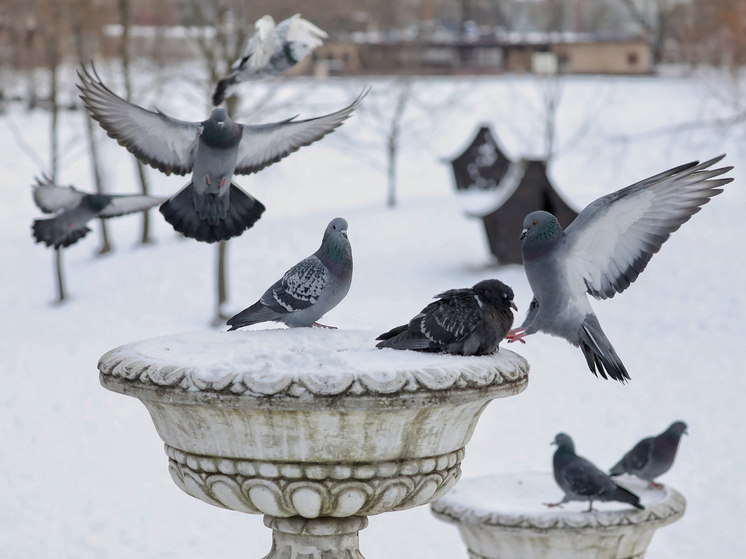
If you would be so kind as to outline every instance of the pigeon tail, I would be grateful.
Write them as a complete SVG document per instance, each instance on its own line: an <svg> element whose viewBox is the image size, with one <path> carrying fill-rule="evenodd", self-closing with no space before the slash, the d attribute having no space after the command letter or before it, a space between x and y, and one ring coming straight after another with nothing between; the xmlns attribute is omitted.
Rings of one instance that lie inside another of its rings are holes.
<svg viewBox="0 0 746 559"><path fill-rule="evenodd" d="M203 242L211 243L226 240L239 235L252 226L261 216L265 208L259 201L246 193L239 187L232 182L228 193L229 203L226 214L222 218L217 207L212 211L205 211L203 220L194 205L195 190L192 181L172 198L163 203L160 207L160 211L173 228L187 237ZM208 206L212 201L215 206L223 203L220 199L208 201ZM214 196L209 193L203 196Z"/></svg>
<svg viewBox="0 0 746 559"><path fill-rule="evenodd" d="M624 365L601 328L597 318L594 314L588 314L581 325L579 336L579 345L585 357L590 370L598 377L599 373L603 379L610 378L623 383L631 379Z"/></svg>
<svg viewBox="0 0 746 559"><path fill-rule="evenodd" d="M231 331L247 326L263 322L272 321L276 321L279 317L278 313L265 305L260 301L257 302L229 319L226 324L232 327L228 330Z"/></svg>
<svg viewBox="0 0 746 559"><path fill-rule="evenodd" d="M32 228L34 237L37 243L43 242L49 247L53 246L57 249L67 247L73 244L92 230L86 226L76 229L70 229L66 228L60 223L58 218L51 218L53 219L34 220Z"/></svg>
<svg viewBox="0 0 746 559"><path fill-rule="evenodd" d="M640 503L640 499L637 495L622 487L617 484L613 497L614 501L622 502L630 504L636 508L643 510L644 506Z"/></svg>
<svg viewBox="0 0 746 559"><path fill-rule="evenodd" d="M609 475L612 476L618 476L623 474L626 473L626 469L624 465L624 459L622 459L610 470Z"/></svg>
<svg viewBox="0 0 746 559"><path fill-rule="evenodd" d="M219 80L217 84L213 93L212 100L214 106L218 106L224 101L228 88L237 83L236 77L236 73L231 73L226 77Z"/></svg>
<svg viewBox="0 0 746 559"><path fill-rule="evenodd" d="M383 340L375 346L378 348L384 348L418 350L427 350L431 348L431 341L425 337L409 330L407 325L401 325L377 337L376 340Z"/></svg>

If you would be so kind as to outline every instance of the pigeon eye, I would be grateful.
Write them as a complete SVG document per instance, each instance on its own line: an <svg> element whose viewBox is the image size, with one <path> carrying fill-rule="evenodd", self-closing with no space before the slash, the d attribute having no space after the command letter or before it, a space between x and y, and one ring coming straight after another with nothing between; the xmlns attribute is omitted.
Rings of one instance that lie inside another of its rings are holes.
<svg viewBox="0 0 746 559"><path fill-rule="evenodd" d="M336 226L333 225L333 229L337 230L336 229Z"/></svg>
<svg viewBox="0 0 746 559"><path fill-rule="evenodd" d="M537 221L534 220L532 223L532 225L535 225L533 226L537 225Z"/></svg>

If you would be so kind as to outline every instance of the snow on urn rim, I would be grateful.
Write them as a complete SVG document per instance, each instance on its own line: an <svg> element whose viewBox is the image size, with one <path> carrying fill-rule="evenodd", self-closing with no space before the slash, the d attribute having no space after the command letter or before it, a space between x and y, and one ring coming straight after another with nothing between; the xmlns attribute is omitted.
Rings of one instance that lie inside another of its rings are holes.
<svg viewBox="0 0 746 559"><path fill-rule="evenodd" d="M115 382L161 389L169 387L173 390L254 397L281 396L301 399L316 396L334 396L344 394L351 396L406 395L448 390L454 392L488 388L503 388L506 396L522 391L527 383L529 366L524 358L504 348L492 356L470 357L375 349L373 332L308 328L284 329L226 332L195 332L170 335L127 344L106 353L98 362L102 384Z"/></svg>

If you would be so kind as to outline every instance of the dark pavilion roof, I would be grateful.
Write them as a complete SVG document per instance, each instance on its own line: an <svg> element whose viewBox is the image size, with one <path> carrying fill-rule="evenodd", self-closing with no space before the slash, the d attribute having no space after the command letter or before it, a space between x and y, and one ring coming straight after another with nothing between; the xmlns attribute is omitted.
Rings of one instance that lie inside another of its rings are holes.
<svg viewBox="0 0 746 559"><path fill-rule="evenodd" d="M457 190L480 189L484 190L497 188L510 166L510 161L499 147L494 135L488 126L482 126L478 131L475 138L462 154L449 161L452 166Z"/></svg>

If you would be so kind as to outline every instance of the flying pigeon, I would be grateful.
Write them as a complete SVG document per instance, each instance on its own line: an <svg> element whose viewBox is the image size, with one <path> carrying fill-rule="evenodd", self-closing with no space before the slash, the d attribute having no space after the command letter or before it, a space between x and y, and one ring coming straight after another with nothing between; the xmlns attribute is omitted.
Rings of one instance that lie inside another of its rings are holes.
<svg viewBox="0 0 746 559"><path fill-rule="evenodd" d="M731 182L732 178L715 178L729 171L732 167L707 170L722 159L724 155L704 163L694 162L677 167L600 198L586 207L564 232L554 215L543 211L532 212L525 218L521 235L523 260L526 274L534 295L523 325L506 336L509 342L522 341L525 336L541 331L564 339L581 348L592 373L624 382L631 377L604 333L588 301L586 293L598 299L606 299L624 291L635 280L668 237L714 196L722 192L721 186Z"/></svg>
<svg viewBox="0 0 746 559"><path fill-rule="evenodd" d="M316 322L325 314L338 305L347 294L351 285L353 266L351 246L347 236L348 222L341 218L334 218L326 228L320 248L312 255L298 263L285 273L282 278L269 288L256 303L226 321L231 331L246 326L268 321L281 322L290 327L308 327L313 326L326 327Z"/></svg>
<svg viewBox="0 0 746 559"><path fill-rule="evenodd" d="M226 240L239 235L257 221L265 209L263 205L232 182L233 175L253 173L320 139L342 124L352 113L366 94L367 89L349 106L335 113L312 119L296 121L292 118L280 122L260 125L247 125L233 122L223 108L214 109L209 119L202 122L190 122L175 119L159 111L153 112L132 104L117 96L103 84L93 68L93 76L84 68L79 74L82 84L78 86L90 115L114 138L140 160L167 174L193 175L188 184L161 206L160 211L175 230L199 241L212 242Z"/></svg>
<svg viewBox="0 0 746 559"><path fill-rule="evenodd" d="M600 501L604 502L613 501L627 503L639 509L644 509L638 496L618 485L607 475L588 460L576 454L573 441L570 436L564 433L559 433L552 444L558 447L554 454L553 461L554 476L557 484L566 495L559 503L544 503L549 507L556 507L571 501L589 501L589 508L584 512L593 512L593 501Z"/></svg>
<svg viewBox="0 0 746 559"><path fill-rule="evenodd" d="M163 202L165 198L137 195L91 194L77 190L72 186L58 186L45 176L44 180L36 178L37 183L33 187L33 197L37 206L45 213L57 215L49 219L38 219L34 221L32 229L37 243L43 243L56 249L70 246L86 235L90 230L86 225L91 219L116 217L149 209Z"/></svg>
<svg viewBox="0 0 746 559"><path fill-rule="evenodd" d="M610 471L610 476L616 476L628 473L649 482L649 487L655 489L662 489L663 485L656 483L654 479L666 473L673 464L682 434L688 434L686 422L676 421L670 425L666 431L654 437L645 438L636 444Z"/></svg>
<svg viewBox="0 0 746 559"><path fill-rule="evenodd" d="M513 324L513 314L511 307L517 310L512 289L498 280L484 280L470 288L449 290L435 296L437 300L431 303L405 325L399 326L379 336L376 340L383 340L375 347L380 348L406 349L430 352L441 352L462 355L488 355L498 351L499 342L503 339Z"/></svg>
<svg viewBox="0 0 746 559"><path fill-rule="evenodd" d="M266 15L255 22L255 33L249 40L243 56L232 65L229 74L218 82L212 98L215 106L219 105L224 99L228 88L240 82L258 80L278 75L296 64L323 44L323 39L328 37L327 33L296 14L275 26L272 16Z"/></svg>

